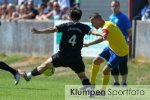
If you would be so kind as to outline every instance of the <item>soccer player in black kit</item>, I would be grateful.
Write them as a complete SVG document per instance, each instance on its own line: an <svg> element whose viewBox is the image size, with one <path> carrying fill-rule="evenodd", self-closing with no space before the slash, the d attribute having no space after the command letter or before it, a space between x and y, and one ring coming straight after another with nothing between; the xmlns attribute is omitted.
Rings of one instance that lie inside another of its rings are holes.
<svg viewBox="0 0 150 100"><path fill-rule="evenodd" d="M82 15L82 11L78 8L75 7L71 9L70 15L71 21L67 23L61 24L55 27L48 28L40 30L34 29L36 28L31 28L31 32L38 34L39 33L47 33L62 32L62 35L59 47L59 51L47 60L42 64L34 69L30 72L26 73L26 72L20 70L19 72L21 76L23 76L27 82L28 81L30 80L32 76L36 76L39 75L49 68L54 68L62 66L64 67L68 67L72 69L75 72L82 82L83 85L90 85L89 79L86 77L85 72L85 66L82 60L81 51L81 50L83 46L83 39L86 33L87 34L91 34L100 36L100 34L96 31L92 29L87 25L80 23L79 21Z"/></svg>
<svg viewBox="0 0 150 100"><path fill-rule="evenodd" d="M20 74L19 76L18 71L12 68L4 62L0 61L0 69L10 72L14 77L15 79L15 85L17 85L18 84L20 79Z"/></svg>

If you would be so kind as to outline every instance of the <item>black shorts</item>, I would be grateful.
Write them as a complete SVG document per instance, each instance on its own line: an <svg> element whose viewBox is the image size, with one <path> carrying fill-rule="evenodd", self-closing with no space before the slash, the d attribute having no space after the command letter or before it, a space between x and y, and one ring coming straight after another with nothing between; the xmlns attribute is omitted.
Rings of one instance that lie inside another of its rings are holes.
<svg viewBox="0 0 150 100"><path fill-rule="evenodd" d="M111 74L114 75L120 75L118 74L123 75L127 75L128 73L128 68L127 64L128 58L125 59L118 65L119 66L114 69L112 69Z"/></svg>
<svg viewBox="0 0 150 100"><path fill-rule="evenodd" d="M82 60L82 57L80 56L71 56L67 55L67 56L59 52L55 54L52 56L52 62L54 67L62 67L60 66L64 67L68 67L72 69L75 73L85 72L85 66Z"/></svg>

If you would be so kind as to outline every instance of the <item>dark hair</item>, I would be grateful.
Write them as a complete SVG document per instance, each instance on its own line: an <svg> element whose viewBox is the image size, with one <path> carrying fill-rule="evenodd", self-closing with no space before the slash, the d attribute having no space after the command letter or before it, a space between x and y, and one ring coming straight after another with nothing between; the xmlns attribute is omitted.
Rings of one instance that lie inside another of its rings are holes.
<svg viewBox="0 0 150 100"><path fill-rule="evenodd" d="M102 16L98 13L96 12L92 14L89 18L90 19L102 19Z"/></svg>
<svg viewBox="0 0 150 100"><path fill-rule="evenodd" d="M82 13L81 9L77 7L74 7L71 9L70 16L72 19L73 20L80 20L82 15Z"/></svg>

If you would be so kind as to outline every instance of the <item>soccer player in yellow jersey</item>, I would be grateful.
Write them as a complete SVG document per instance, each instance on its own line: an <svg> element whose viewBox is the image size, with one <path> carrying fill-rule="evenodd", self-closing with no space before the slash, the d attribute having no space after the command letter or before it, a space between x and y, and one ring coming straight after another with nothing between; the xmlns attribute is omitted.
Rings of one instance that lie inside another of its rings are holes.
<svg viewBox="0 0 150 100"><path fill-rule="evenodd" d="M95 84L96 79L98 72L99 72L101 63L102 63L106 60L107 61L107 65L104 67L103 72L102 86L102 90L105 90L106 88L107 83L108 85L111 70L117 66L121 62L125 59L127 58L128 52L128 47L125 39L120 30L116 25L109 21L104 21L102 17L98 13L94 13L90 18L90 20L93 26L98 29L99 28L101 27L102 29L102 33L103 37L89 43L84 44L85 47L88 46L99 43L106 40L107 41L108 41L109 46L105 48L104 49L99 55L99 56L94 59L92 65L91 73L91 77L90 80L91 84Z"/></svg>

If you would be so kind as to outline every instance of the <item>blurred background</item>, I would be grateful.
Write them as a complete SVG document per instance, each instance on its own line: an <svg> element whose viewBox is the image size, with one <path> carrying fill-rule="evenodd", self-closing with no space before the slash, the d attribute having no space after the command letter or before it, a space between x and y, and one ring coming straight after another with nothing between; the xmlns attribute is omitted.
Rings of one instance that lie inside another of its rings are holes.
<svg viewBox="0 0 150 100"><path fill-rule="evenodd" d="M1 49L0 47L0 52L3 52L7 54L11 54L15 53L19 54L32 55L40 56L45 55L49 55L53 54L55 45L55 35L42 35L38 36L36 35L32 35L29 31L29 27L31 26L35 26L40 28L53 26L61 21L67 21L71 18L69 18L69 13L70 9L74 6L81 8L83 12L83 15L81 21L84 22L89 22L89 17L92 13L97 12L101 14L105 20L109 20L109 17L112 12L111 9L111 5L110 7L111 0L0 0L0 19L2 24L0 28L0 43ZM120 9L123 13L127 15L132 25L132 37L129 37L133 40L131 44L129 44L130 48L130 53L129 57L131 58L135 58L141 60L145 59L148 60L150 59L149 51L149 42L150 44L149 34L150 30L149 29L149 17L145 18L145 19L141 16L143 16L142 10L146 7L150 7L149 6L148 0L118 0L120 3ZM148 16L150 11L148 10L147 12ZM38 39L38 44L37 42Z"/></svg>

